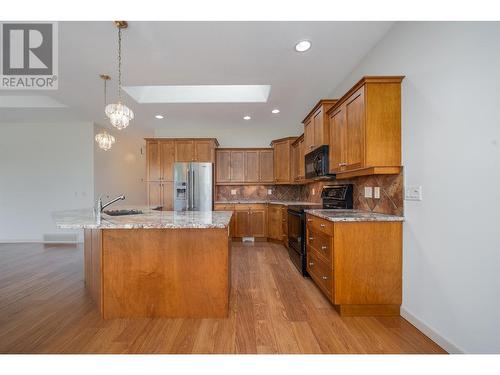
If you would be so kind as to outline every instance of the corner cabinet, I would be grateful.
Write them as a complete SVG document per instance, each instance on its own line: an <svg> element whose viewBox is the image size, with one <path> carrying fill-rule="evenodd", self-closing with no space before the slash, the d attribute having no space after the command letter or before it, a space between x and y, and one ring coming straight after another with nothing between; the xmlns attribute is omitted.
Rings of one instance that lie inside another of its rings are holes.
<svg viewBox="0 0 500 375"><path fill-rule="evenodd" d="M401 89L402 75L393 77L364 77L328 111L329 135L329 165L330 173L336 174L336 179L348 178L365 175L382 174L399 174L401 163Z"/></svg>
<svg viewBox="0 0 500 375"><path fill-rule="evenodd" d="M274 184L294 184L294 178L292 168L292 143L298 138L295 137L282 138L284 139L273 140L271 144L273 148L274 158Z"/></svg>
<svg viewBox="0 0 500 375"><path fill-rule="evenodd" d="M215 162L215 149L218 145L217 139L187 139L165 138L146 138L146 177L147 203L149 207L161 207L165 210L173 210L173 166L175 162Z"/></svg>
<svg viewBox="0 0 500 375"><path fill-rule="evenodd" d="M329 142L329 131L327 111L338 101L335 99L322 99L316 104L303 121L304 127L304 140L305 154L306 154L323 145L327 145Z"/></svg>

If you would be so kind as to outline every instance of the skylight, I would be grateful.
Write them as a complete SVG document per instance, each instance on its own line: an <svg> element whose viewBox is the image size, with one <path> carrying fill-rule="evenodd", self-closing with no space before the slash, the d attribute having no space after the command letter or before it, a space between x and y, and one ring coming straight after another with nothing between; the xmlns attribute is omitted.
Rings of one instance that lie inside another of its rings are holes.
<svg viewBox="0 0 500 375"><path fill-rule="evenodd" d="M271 85L184 85L182 86L126 86L122 88L139 103L253 103L266 103L270 93Z"/></svg>

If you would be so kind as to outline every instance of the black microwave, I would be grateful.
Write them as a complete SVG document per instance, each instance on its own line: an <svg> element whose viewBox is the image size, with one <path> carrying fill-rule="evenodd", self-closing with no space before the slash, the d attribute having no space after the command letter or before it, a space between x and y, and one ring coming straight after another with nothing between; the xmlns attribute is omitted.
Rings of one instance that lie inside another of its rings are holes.
<svg viewBox="0 0 500 375"><path fill-rule="evenodd" d="M334 177L334 174L329 173L329 145L323 145L316 149L305 155L305 175L306 179L317 179L321 178Z"/></svg>

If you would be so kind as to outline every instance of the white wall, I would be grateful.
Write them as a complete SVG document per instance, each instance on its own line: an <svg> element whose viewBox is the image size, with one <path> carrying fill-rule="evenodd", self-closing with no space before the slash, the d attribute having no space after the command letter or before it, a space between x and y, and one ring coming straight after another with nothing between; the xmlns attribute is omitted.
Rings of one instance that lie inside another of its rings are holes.
<svg viewBox="0 0 500 375"><path fill-rule="evenodd" d="M144 136L124 131L115 131L108 129L106 130L116 138L116 142L109 151L105 151L100 149L95 141L94 144L94 159L95 197L102 195L104 202L124 193L126 200L117 202L113 207L125 206L146 205L147 201L146 190L146 186L144 182L146 170L146 161ZM96 134L100 132L102 128L96 125L95 130Z"/></svg>
<svg viewBox="0 0 500 375"><path fill-rule="evenodd" d="M407 318L450 351L477 353L500 353L500 148L500 23L397 23L386 36L363 60L334 92L334 96L340 96L364 75L406 75L402 89L403 154L406 185L423 185L423 200L419 202L405 201L404 248L404 279L403 312Z"/></svg>
<svg viewBox="0 0 500 375"><path fill-rule="evenodd" d="M44 234L65 233L70 232L56 229L51 215L52 211L76 208L92 207L93 198L93 124L89 122L76 122L72 123L0 123L0 242L21 241L41 241Z"/></svg>
<svg viewBox="0 0 500 375"><path fill-rule="evenodd" d="M226 129L221 129L217 125L216 130L208 123L198 124L196 129L190 128L172 126L167 129L158 129L154 132L156 137L174 137L213 138L217 138L221 147L269 147L272 140L281 138L300 135L303 131L303 125L300 123L301 119L299 119L296 124L291 124L288 128L270 126L266 129L256 129L249 123L247 127L243 128L229 127Z"/></svg>

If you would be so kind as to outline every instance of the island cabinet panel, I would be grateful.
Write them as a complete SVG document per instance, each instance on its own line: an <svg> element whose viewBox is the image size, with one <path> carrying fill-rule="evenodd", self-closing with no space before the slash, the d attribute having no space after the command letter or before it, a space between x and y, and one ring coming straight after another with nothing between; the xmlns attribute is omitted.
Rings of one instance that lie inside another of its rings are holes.
<svg viewBox="0 0 500 375"><path fill-rule="evenodd" d="M338 179L374 174L396 174L400 172L401 160L401 82L404 77L396 76L394 77L364 77L339 100L328 112L330 146L329 150L330 172L335 173Z"/></svg>
<svg viewBox="0 0 500 375"><path fill-rule="evenodd" d="M235 219L234 212L235 208L234 204L221 204L217 203L219 204L214 204L214 211L229 211L233 212L233 215L231 219L230 226L230 237L234 237L235 235Z"/></svg>
<svg viewBox="0 0 500 375"><path fill-rule="evenodd" d="M95 229L84 229L84 265L85 285L92 299L96 304L99 310L102 314L102 297L103 299L102 290L102 239L101 230Z"/></svg>
<svg viewBox="0 0 500 375"><path fill-rule="evenodd" d="M307 268L313 280L334 305L341 315L399 315L400 306L402 301L402 222L331 222L308 214L306 223Z"/></svg>
<svg viewBox="0 0 500 375"><path fill-rule="evenodd" d="M274 179L274 164L273 149L267 150L259 150L259 182L266 183L273 183Z"/></svg>
<svg viewBox="0 0 500 375"><path fill-rule="evenodd" d="M104 262L102 264L102 287L103 315L104 319L119 318L157 317L178 318L224 318L228 316L230 281L229 273L230 245L227 229L212 229L154 229L102 230L102 249Z"/></svg>
<svg viewBox="0 0 500 375"><path fill-rule="evenodd" d="M220 149L216 150L216 167L217 171L216 176L216 184L223 185L227 185L236 184L234 185L250 184L273 183L273 149L239 149Z"/></svg>

